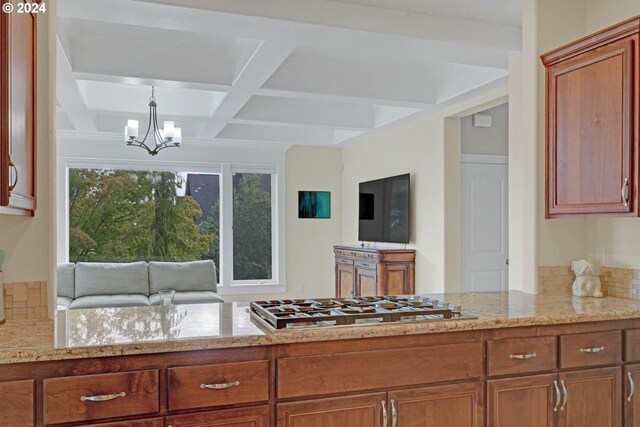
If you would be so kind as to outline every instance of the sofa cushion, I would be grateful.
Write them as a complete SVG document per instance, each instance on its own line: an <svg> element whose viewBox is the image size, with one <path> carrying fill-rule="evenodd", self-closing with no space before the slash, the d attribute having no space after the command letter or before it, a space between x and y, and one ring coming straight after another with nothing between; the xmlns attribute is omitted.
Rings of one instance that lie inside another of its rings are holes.
<svg viewBox="0 0 640 427"><path fill-rule="evenodd" d="M71 298L58 296L57 299L57 310L64 309L68 309L73 300Z"/></svg>
<svg viewBox="0 0 640 427"><path fill-rule="evenodd" d="M133 263L77 263L75 271L75 297L98 295L131 294L138 294L149 295L149 289L148 270L146 262L135 262Z"/></svg>
<svg viewBox="0 0 640 427"><path fill-rule="evenodd" d="M210 303L223 303L224 301L218 294L212 291L182 291L175 293L174 300L174 304L187 304ZM151 305L160 305L160 298L158 293L150 295L149 300Z"/></svg>
<svg viewBox="0 0 640 427"><path fill-rule="evenodd" d="M113 295L99 295L85 296L77 298L70 304L69 308L72 309L93 308L112 307L149 306L149 299L146 295L136 294L115 294Z"/></svg>
<svg viewBox="0 0 640 427"><path fill-rule="evenodd" d="M162 290L189 291L210 291L215 292L217 289L217 282L214 262L211 260L201 260L203 261L184 262L180 263L176 262L149 262L149 278L150 294L154 294Z"/></svg>
<svg viewBox="0 0 640 427"><path fill-rule="evenodd" d="M70 299L74 298L75 269L75 263L62 263L57 265L57 295L60 297L65 297Z"/></svg>

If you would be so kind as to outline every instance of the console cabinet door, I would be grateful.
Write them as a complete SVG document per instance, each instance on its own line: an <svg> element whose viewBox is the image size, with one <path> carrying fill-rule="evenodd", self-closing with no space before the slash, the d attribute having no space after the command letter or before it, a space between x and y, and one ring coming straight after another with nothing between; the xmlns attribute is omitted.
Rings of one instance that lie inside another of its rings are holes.
<svg viewBox="0 0 640 427"><path fill-rule="evenodd" d="M625 367L624 376L623 380L625 384L624 391L624 427L640 427L640 395L638 395L640 389L636 390L636 386L640 388L640 364L636 364Z"/></svg>
<svg viewBox="0 0 640 427"><path fill-rule="evenodd" d="M377 289L378 280L377 279L377 270L375 265L363 264L355 263L355 280L356 282L355 287L357 296L372 296L381 295L384 294Z"/></svg>
<svg viewBox="0 0 640 427"><path fill-rule="evenodd" d="M0 382L0 426L14 427L15 426L30 426L34 424L35 405L34 380L25 380L23 381Z"/></svg>
<svg viewBox="0 0 640 427"><path fill-rule="evenodd" d="M390 415L392 422L388 425L396 425L404 427L437 427L441 426L454 427L482 427L484 418L483 404L483 386L481 382L475 382L452 385L437 386L392 392L387 393L390 410Z"/></svg>
<svg viewBox="0 0 640 427"><path fill-rule="evenodd" d="M558 402L558 395L553 382L558 380L556 374L545 374L514 378L491 380L487 382L487 427L554 427L554 405Z"/></svg>
<svg viewBox="0 0 640 427"><path fill-rule="evenodd" d="M638 34L603 45L547 67L547 217L603 215L637 215L637 184L633 165L636 145L638 92L634 82L637 78Z"/></svg>
<svg viewBox="0 0 640 427"><path fill-rule="evenodd" d="M382 427L383 423L383 406L386 406L386 393L369 394L325 399L310 400L301 402L278 404L277 409L278 427L325 427L329 426L340 427ZM390 411L387 406L387 426L391 426Z"/></svg>
<svg viewBox="0 0 640 427"><path fill-rule="evenodd" d="M559 379L566 389L566 404L559 414L559 427L582 427L586 426L615 427L622 425L621 407L622 397L622 367L612 367L568 372L559 374Z"/></svg>
<svg viewBox="0 0 640 427"><path fill-rule="evenodd" d="M35 191L36 187L35 179L36 109L36 16L28 13L1 13L0 18L0 35L2 55L0 55L0 206L7 206L15 209L9 212L27 215L32 215L36 205Z"/></svg>
<svg viewBox="0 0 640 427"><path fill-rule="evenodd" d="M355 285L354 268L353 263L349 264L336 262L336 293L337 297L343 298L348 297L355 296Z"/></svg>

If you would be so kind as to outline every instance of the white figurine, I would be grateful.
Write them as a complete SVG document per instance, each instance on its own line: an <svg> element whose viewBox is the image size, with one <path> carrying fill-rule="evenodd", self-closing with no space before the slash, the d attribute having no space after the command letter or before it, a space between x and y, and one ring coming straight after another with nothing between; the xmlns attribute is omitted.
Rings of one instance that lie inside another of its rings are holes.
<svg viewBox="0 0 640 427"><path fill-rule="evenodd" d="M586 260L582 259L577 261L572 261L572 269L576 276L576 278L572 286L572 292L574 296L581 297L587 297L589 296L599 298L603 297L601 289L601 284L600 277L597 275L596 268Z"/></svg>

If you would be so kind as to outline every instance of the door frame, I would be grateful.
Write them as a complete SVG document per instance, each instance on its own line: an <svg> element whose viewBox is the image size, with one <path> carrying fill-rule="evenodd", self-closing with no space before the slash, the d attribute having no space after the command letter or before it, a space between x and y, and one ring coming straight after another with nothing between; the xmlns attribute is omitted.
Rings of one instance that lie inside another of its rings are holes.
<svg viewBox="0 0 640 427"><path fill-rule="evenodd" d="M461 154L460 158L461 160L461 176L462 174L462 164L482 164L509 165L509 155L496 155L474 154ZM461 268L463 268L462 258L462 254L464 251L463 240L461 231L460 240L461 255L460 264ZM460 207L461 213L463 207L462 192L461 188L460 194L461 198L460 203ZM509 227L510 215L507 215L507 233L509 233ZM461 284L461 292L466 292L463 282ZM462 230L462 213L460 219L461 219L460 228ZM507 174L507 183L509 183L509 174ZM509 257L509 251L507 251L507 261ZM509 287L507 289L503 289L503 291L508 291ZM509 203L507 199L507 207ZM507 192L507 197L510 195ZM509 241L508 236L506 241ZM462 269L461 271L461 278L462 276Z"/></svg>

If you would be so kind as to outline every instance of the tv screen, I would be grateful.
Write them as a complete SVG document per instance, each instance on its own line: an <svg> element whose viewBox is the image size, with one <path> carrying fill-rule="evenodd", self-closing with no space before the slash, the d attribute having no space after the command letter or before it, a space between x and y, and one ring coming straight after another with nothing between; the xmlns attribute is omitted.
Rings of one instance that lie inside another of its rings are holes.
<svg viewBox="0 0 640 427"><path fill-rule="evenodd" d="M396 176L365 182L359 184L359 222L358 237L359 241L398 243L409 243L409 212L410 174Z"/></svg>

